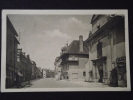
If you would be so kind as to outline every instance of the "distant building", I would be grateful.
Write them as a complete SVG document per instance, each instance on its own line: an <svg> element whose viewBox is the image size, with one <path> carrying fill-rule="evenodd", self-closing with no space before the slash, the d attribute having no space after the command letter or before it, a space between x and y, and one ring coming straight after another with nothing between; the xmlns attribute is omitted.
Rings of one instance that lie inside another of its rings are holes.
<svg viewBox="0 0 133 100"><path fill-rule="evenodd" d="M46 74L47 69L42 69L43 71L43 78L46 78L46 76L47 72Z"/></svg>
<svg viewBox="0 0 133 100"><path fill-rule="evenodd" d="M125 35L124 20L124 16L106 15L93 15L91 22L92 26L92 32L89 36L89 38L85 41L88 45L89 51L89 59L87 64L86 65L86 81L99 82L101 82L105 84L109 84L111 86L120 86L124 87L127 85L126 72L126 64L125 45Z"/></svg>
<svg viewBox="0 0 133 100"><path fill-rule="evenodd" d="M49 78L54 78L55 76L55 71L53 70L47 70L46 74L47 72L46 77Z"/></svg>
<svg viewBox="0 0 133 100"><path fill-rule="evenodd" d="M7 32L7 35L6 40L7 38L6 43L7 41L6 46L6 88L13 87L15 84L14 80L15 82L15 73L17 58L17 46L19 43L19 42L16 37L19 35L17 33L9 18L7 16L7 28L6 26L7 30L6 28Z"/></svg>
<svg viewBox="0 0 133 100"><path fill-rule="evenodd" d="M43 78L46 78L46 72L43 68Z"/></svg>
<svg viewBox="0 0 133 100"><path fill-rule="evenodd" d="M45 76L43 77L48 78L54 78L55 76L55 71L50 69L43 69L43 70L45 74Z"/></svg>
<svg viewBox="0 0 133 100"><path fill-rule="evenodd" d="M60 63L61 69L61 78L64 79L70 79L68 80L79 79L84 80L86 75L85 70L85 64L87 63L89 55L88 54L88 49L85 42L83 40L83 36L79 36L79 40L73 40L69 46L67 44L66 46L62 48L62 51L60 56L59 59L61 59L61 65Z"/></svg>
<svg viewBox="0 0 133 100"><path fill-rule="evenodd" d="M43 77L43 74L42 69L41 69L37 67L36 66L35 72L36 70L35 75L37 80L39 77L39 79Z"/></svg>
<svg viewBox="0 0 133 100"><path fill-rule="evenodd" d="M39 68L38 66L39 71L39 75L42 79L43 75L43 71L40 66Z"/></svg>
<svg viewBox="0 0 133 100"><path fill-rule="evenodd" d="M33 60L32 62L32 74L31 79L33 79L31 80L36 79L36 64Z"/></svg>

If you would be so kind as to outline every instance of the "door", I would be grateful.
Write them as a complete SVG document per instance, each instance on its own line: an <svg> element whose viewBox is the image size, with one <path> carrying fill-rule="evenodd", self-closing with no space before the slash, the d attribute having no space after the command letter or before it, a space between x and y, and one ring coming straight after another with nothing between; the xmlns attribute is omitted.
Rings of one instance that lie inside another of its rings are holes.
<svg viewBox="0 0 133 100"><path fill-rule="evenodd" d="M99 82L103 82L103 66L101 64L98 68L99 72L99 76L100 76Z"/></svg>

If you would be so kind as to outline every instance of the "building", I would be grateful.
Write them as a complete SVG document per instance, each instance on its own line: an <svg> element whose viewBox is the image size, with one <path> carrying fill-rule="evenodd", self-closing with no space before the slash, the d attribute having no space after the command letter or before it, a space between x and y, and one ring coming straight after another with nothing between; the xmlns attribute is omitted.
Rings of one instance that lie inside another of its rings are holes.
<svg viewBox="0 0 133 100"><path fill-rule="evenodd" d="M55 71L50 69L43 69L43 77L48 78L54 78L55 76Z"/></svg>
<svg viewBox="0 0 133 100"><path fill-rule="evenodd" d="M125 37L124 20L124 16L118 15L120 16L112 15L93 15L91 22L92 26L92 33L91 31L88 38L85 42L88 44L89 52L89 59L87 64L86 65L86 81L99 82L101 82L105 84L109 84L111 86L120 86L124 87L127 85L126 74L126 64L125 45Z"/></svg>
<svg viewBox="0 0 133 100"><path fill-rule="evenodd" d="M7 32L7 35L6 40L7 38L6 43L6 88L12 87L15 85L15 81L14 83L15 79L15 73L17 58L17 46L19 43L19 42L16 37L19 35L17 33L9 18L7 16L7 28L6 26L7 30L6 28Z"/></svg>
<svg viewBox="0 0 133 100"><path fill-rule="evenodd" d="M39 79L43 77L43 73L41 69L37 67L35 69L35 73L36 79Z"/></svg>
<svg viewBox="0 0 133 100"><path fill-rule="evenodd" d="M50 77L49 73L50 69L45 69L47 68L43 69L43 77L45 78L49 78Z"/></svg>
<svg viewBox="0 0 133 100"><path fill-rule="evenodd" d="M88 49L85 42L83 40L83 36L79 36L79 40L73 40L68 47L68 45L67 45L61 49L62 51L60 56L59 59L61 59L61 65L60 63L61 69L61 78L64 79L70 79L68 80L79 79L84 80L85 76L86 76L85 71L85 64L87 63L89 55L88 54Z"/></svg>
<svg viewBox="0 0 133 100"><path fill-rule="evenodd" d="M58 80L62 79L61 78L61 64L62 60L60 59L58 58L60 57L56 57L54 64L55 66L55 78Z"/></svg>
<svg viewBox="0 0 133 100"><path fill-rule="evenodd" d="M36 64L33 60L32 63L32 74L31 78L32 80L36 79Z"/></svg>
<svg viewBox="0 0 133 100"><path fill-rule="evenodd" d="M21 82L30 81L32 78L32 63L29 55L26 55L25 52L22 52L22 49L18 49L18 55L17 59L18 57L17 61L18 65L17 63L19 69L16 70L19 70L22 75L22 77ZM20 75L19 74L19 76L20 76Z"/></svg>
<svg viewBox="0 0 133 100"><path fill-rule="evenodd" d="M43 78L46 78L46 70L45 69L41 69L43 70Z"/></svg>
<svg viewBox="0 0 133 100"><path fill-rule="evenodd" d="M39 74L40 78L43 78L43 69L40 68L42 67L38 67L39 71Z"/></svg>

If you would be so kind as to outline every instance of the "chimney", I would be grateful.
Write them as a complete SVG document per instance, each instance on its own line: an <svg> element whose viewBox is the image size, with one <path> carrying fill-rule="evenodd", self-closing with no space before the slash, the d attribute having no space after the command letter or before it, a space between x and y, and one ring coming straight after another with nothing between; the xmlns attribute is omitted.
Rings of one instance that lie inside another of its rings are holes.
<svg viewBox="0 0 133 100"><path fill-rule="evenodd" d="M79 37L79 51L82 52L83 52L83 36L81 34Z"/></svg>

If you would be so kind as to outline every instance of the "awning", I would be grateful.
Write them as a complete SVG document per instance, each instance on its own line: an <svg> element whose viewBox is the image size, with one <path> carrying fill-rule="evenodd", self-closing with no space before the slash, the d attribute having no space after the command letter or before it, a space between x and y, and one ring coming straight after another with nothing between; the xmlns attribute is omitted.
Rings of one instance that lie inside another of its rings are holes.
<svg viewBox="0 0 133 100"><path fill-rule="evenodd" d="M17 74L20 76L24 76L18 71Z"/></svg>
<svg viewBox="0 0 133 100"><path fill-rule="evenodd" d="M104 61L108 58L105 56L102 57L98 59L92 60L90 60L94 62L102 60L103 61Z"/></svg>
<svg viewBox="0 0 133 100"><path fill-rule="evenodd" d="M19 76L23 76L19 71L15 69L16 74Z"/></svg>

